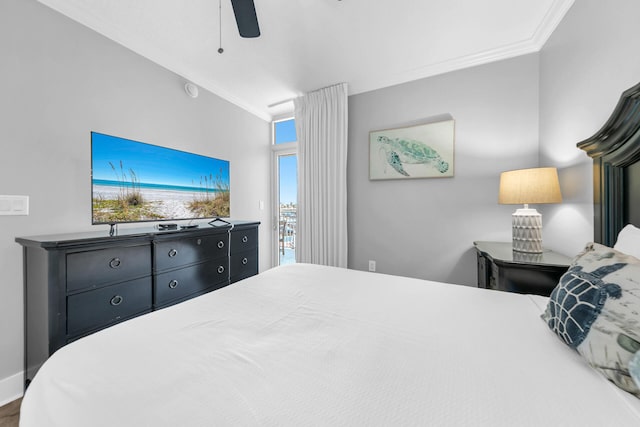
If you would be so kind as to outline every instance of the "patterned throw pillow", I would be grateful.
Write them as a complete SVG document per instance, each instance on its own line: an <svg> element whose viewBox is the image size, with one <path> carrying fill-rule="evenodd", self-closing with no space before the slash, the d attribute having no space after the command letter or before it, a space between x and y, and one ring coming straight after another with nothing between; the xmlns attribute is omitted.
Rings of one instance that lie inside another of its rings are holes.
<svg viewBox="0 0 640 427"><path fill-rule="evenodd" d="M591 242L574 260L571 266L552 293L545 312L542 316L549 326L566 344L575 349L596 369L622 389L640 397L640 383L638 383L637 358L631 363L636 353L640 351L640 260L605 246ZM630 363L632 371L635 375L630 374Z"/></svg>

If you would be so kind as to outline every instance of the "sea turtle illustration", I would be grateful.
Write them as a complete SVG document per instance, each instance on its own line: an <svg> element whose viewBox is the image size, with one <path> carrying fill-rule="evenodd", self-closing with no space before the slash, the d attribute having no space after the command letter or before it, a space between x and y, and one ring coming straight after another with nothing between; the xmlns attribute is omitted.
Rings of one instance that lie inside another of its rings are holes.
<svg viewBox="0 0 640 427"><path fill-rule="evenodd" d="M387 163L395 169L399 173L405 176L410 176L404 169L403 164L428 164L432 165L441 173L445 173L449 168L448 162L444 161L438 152L424 143L420 141L397 138L391 138L384 136L380 136L376 139L380 145L380 149L384 151Z"/></svg>
<svg viewBox="0 0 640 427"><path fill-rule="evenodd" d="M570 268L560 281L561 285L555 288L550 297L550 302L544 316L550 328L571 347L575 349L584 341L594 322L601 312L607 297L617 299L622 296L622 291L620 286L614 283L607 283L602 280L605 276L618 270L628 265L622 262L601 267L589 273L582 271L583 266L575 266Z"/></svg>

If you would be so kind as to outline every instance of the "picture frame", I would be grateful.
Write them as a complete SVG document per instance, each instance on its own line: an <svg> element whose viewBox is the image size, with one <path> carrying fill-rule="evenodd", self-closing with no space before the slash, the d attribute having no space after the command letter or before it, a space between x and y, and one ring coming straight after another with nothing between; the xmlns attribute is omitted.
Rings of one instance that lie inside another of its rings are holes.
<svg viewBox="0 0 640 427"><path fill-rule="evenodd" d="M399 128L371 131L369 135L369 180L383 180L454 177L454 157L455 121L451 119L442 121Z"/></svg>

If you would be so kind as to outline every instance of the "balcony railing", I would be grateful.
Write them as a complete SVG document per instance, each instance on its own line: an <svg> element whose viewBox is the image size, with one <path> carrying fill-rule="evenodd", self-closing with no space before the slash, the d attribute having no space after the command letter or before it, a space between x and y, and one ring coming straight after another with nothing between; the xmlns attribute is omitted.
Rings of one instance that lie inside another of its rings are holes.
<svg viewBox="0 0 640 427"><path fill-rule="evenodd" d="M280 206L279 225L279 264L281 265L295 263L295 256L296 236L297 222L296 207L286 206Z"/></svg>

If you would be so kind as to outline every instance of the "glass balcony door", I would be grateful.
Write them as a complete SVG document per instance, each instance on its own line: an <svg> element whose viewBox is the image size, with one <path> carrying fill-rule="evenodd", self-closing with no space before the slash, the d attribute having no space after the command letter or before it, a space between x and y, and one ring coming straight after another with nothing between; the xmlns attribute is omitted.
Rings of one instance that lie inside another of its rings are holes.
<svg viewBox="0 0 640 427"><path fill-rule="evenodd" d="M273 170L276 171L273 175L274 214L273 223L274 240L277 245L274 249L273 264L280 265L295 263L295 256L297 221L297 141L294 118L283 119L273 122L273 143L272 148L274 156Z"/></svg>
<svg viewBox="0 0 640 427"><path fill-rule="evenodd" d="M279 265L289 264L295 262L296 231L297 227L297 154L278 154L278 192L279 196L278 211L278 261Z"/></svg>

